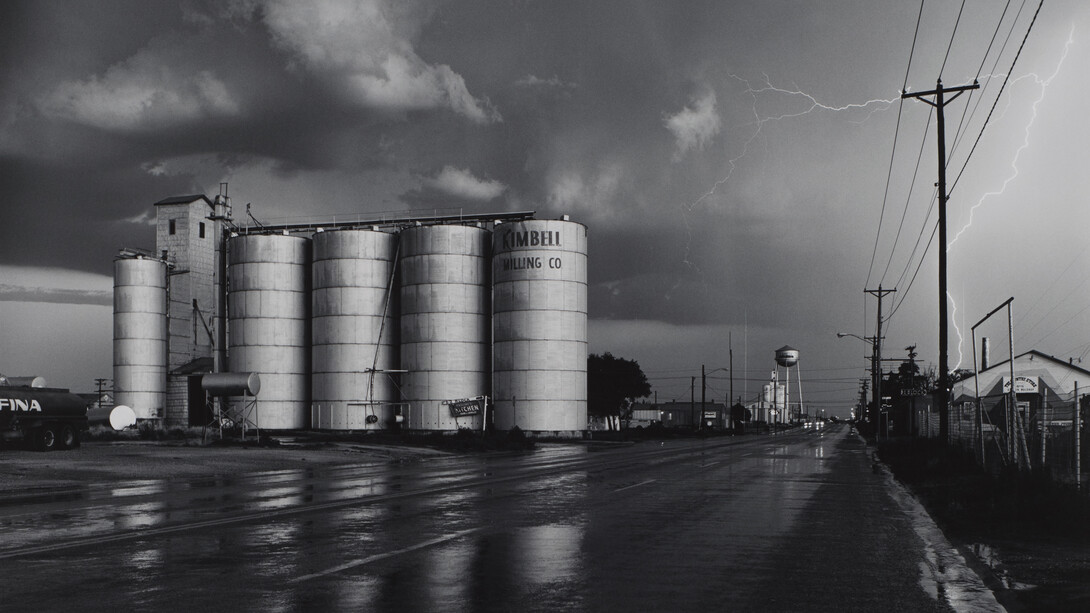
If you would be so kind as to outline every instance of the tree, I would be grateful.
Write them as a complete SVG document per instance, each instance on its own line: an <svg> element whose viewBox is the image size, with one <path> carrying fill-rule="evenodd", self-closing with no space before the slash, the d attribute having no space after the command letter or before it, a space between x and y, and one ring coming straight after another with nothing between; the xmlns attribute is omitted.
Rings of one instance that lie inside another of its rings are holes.
<svg viewBox="0 0 1090 613"><path fill-rule="evenodd" d="M592 354L588 357L588 413L593 416L620 415L635 399L649 396L651 392L650 384L636 361L617 358L608 352L602 355Z"/></svg>

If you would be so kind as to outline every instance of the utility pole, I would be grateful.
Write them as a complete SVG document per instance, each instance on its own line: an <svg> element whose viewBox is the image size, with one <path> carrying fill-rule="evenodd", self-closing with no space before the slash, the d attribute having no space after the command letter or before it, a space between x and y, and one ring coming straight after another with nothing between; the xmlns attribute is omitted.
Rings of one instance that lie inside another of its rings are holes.
<svg viewBox="0 0 1090 613"><path fill-rule="evenodd" d="M860 409L861 413L865 412L867 402L866 401L867 394L868 388L868 380L865 378L861 378L860 381L861 385L860 394ZM857 418L861 417L861 415L856 415Z"/></svg>
<svg viewBox="0 0 1090 613"><path fill-rule="evenodd" d="M705 366L706 365L702 364L702 372L701 376L702 382L701 410L700 415L700 420L701 430L703 425L704 420L704 416L706 409L706 379Z"/></svg>
<svg viewBox="0 0 1090 613"><path fill-rule="evenodd" d="M102 399L105 385L110 379L102 378L96 378L95 380L97 392L97 395L95 403L97 408L101 409L103 400Z"/></svg>
<svg viewBox="0 0 1090 613"><path fill-rule="evenodd" d="M873 405L871 415L873 432L876 442L879 438L881 417L881 362L882 318L882 300L885 295L898 291L894 289L883 289L880 284L877 290L865 290L866 293L876 296L878 300L875 337L873 337L872 378Z"/></svg>
<svg viewBox="0 0 1090 613"><path fill-rule="evenodd" d="M691 393L690 404L692 424L695 430L696 425L695 414L695 376L691 376Z"/></svg>
<svg viewBox="0 0 1090 613"><path fill-rule="evenodd" d="M728 399L734 397L733 376L733 360L732 337L732 333L728 332L728 340L729 360L728 364L730 379L730 389ZM727 402L728 412L730 411L730 406L729 401ZM732 429L733 427L733 420L732 423Z"/></svg>
<svg viewBox="0 0 1090 613"><path fill-rule="evenodd" d="M940 438L944 443L948 441L949 431L949 400L948 327L947 304L948 300L947 281L947 255L946 208L948 197L946 186L946 157L944 107L966 91L979 88L979 83L943 89L940 77L935 90L917 93L902 92L902 98L916 98L935 108L937 112L938 150L938 214L939 238L938 253L939 303L939 393L938 404L940 415ZM951 98L943 100L946 93L954 93ZM936 96L934 102L924 97L932 95Z"/></svg>

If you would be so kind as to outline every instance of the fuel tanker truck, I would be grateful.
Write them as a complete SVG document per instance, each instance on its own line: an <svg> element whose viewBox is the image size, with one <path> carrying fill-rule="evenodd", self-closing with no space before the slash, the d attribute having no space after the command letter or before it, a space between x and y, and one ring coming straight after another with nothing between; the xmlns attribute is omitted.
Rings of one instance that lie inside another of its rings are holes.
<svg viewBox="0 0 1090 613"><path fill-rule="evenodd" d="M6 444L12 441L24 441L36 449L46 451L77 448L80 443L79 433L88 428L87 402L66 389L16 385L0 374L0 444Z"/></svg>

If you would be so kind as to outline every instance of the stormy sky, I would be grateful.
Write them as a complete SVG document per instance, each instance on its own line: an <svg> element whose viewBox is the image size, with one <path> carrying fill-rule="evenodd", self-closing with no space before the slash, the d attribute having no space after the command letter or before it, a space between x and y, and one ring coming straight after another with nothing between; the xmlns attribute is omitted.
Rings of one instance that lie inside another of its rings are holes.
<svg viewBox="0 0 1090 613"><path fill-rule="evenodd" d="M53 384L89 391L96 377L111 377L111 262L120 247L154 247L153 202L177 194L216 194L226 181L238 217L247 203L262 222L428 211L453 212L534 211L543 219L566 214L588 226L590 239L590 349L640 361L660 400L689 399L691 376L734 364L735 396L753 397L773 367L773 350L787 343L799 349L805 401L841 414L856 398L869 346L835 333L874 334L876 302L863 289L897 287L885 301L887 355L900 356L914 343L925 365L937 364L936 142L933 109L919 100L900 101L901 90L919 91L980 81L981 87L946 106L950 207L951 366L972 366L968 326L1013 295L1016 353L1033 348L1061 358L1090 359L1090 270L1087 154L1090 6L1079 0L1047 0L1030 29L1039 2L910 2L836 1L580 2L552 1L119 1L5 2L0 9L0 373L43 375ZM709 397L722 401L730 389L725 370L709 377ZM1006 347L1006 320L980 329L998 347Z"/></svg>

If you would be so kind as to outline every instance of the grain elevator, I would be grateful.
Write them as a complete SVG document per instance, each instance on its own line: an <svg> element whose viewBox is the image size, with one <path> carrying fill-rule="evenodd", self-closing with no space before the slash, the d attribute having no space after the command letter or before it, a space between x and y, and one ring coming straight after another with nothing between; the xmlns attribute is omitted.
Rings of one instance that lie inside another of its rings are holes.
<svg viewBox="0 0 1090 613"><path fill-rule="evenodd" d="M167 198L156 203L156 250L123 250L115 260L114 375L118 403L132 407L138 418L168 425L206 426L219 409L268 430L365 431L395 429L423 432L519 428L534 435L572 437L587 429L587 228L568 219L538 220L531 211L480 215L410 215L323 223L309 222L276 225L235 223L228 197L195 195ZM260 392L253 398L211 398L202 387L202 379L213 372L260 376Z"/></svg>

